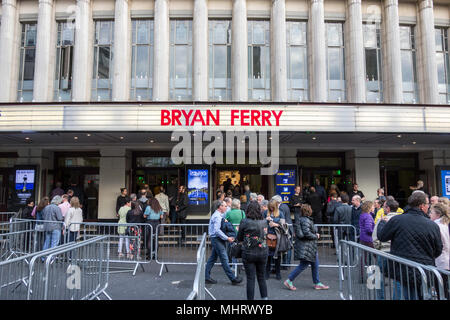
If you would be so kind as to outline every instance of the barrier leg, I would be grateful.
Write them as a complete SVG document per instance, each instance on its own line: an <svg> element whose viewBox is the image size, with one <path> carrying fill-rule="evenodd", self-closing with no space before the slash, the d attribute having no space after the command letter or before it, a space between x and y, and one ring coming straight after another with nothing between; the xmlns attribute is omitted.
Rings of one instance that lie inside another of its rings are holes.
<svg viewBox="0 0 450 320"><path fill-rule="evenodd" d="M205 288L205 292L208 293L208 294L213 300L217 300L216 299L212 294L207 288Z"/></svg>
<svg viewBox="0 0 450 320"><path fill-rule="evenodd" d="M166 264L162 264L161 267L159 275L161 277L162 276L163 268L165 268L167 273L168 272L169 272Z"/></svg>

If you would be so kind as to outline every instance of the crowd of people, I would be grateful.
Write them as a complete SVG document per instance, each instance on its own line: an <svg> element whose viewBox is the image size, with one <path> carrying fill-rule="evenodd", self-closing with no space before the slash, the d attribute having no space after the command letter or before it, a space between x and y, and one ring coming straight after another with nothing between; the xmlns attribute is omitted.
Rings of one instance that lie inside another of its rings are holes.
<svg viewBox="0 0 450 320"><path fill-rule="evenodd" d="M50 197L44 196L36 206L33 199L27 199L25 207L19 210L18 217L22 219L34 220L33 225L34 229L39 233L35 241L37 241L37 247L40 251L55 247L66 242L72 242L77 240L79 236L80 225L83 221L83 215L82 206L79 198L72 193L59 195L55 194Z"/></svg>
<svg viewBox="0 0 450 320"><path fill-rule="evenodd" d="M294 244L294 259L301 261L283 283L289 290L297 290L293 282L300 273L311 266L314 289L328 289L329 287L320 282L317 243L320 238L320 231L314 224L326 223L348 225L350 228L339 228L338 238L358 242L363 245L423 264L437 267L444 270L450 270L450 202L448 198L435 196L430 197L423 189L423 184L420 180L416 187L411 188L412 193L408 200L408 204L402 209L394 197L389 195L385 196L382 188L378 189L374 201L368 200L356 183L350 192L341 191L333 184L327 195L324 189L317 180L316 185L303 188L297 185L288 205L282 203L280 195L276 195L269 201L247 189L245 194L237 198L229 197L219 189L217 193L218 199L213 204L209 228L213 250L207 264L205 276L206 283L213 284L218 282L211 277L211 270L218 257L232 285L242 282L242 278L235 276L231 268L227 247L233 247L236 241L242 246L242 259L247 279L247 299L254 299L255 278L257 279L262 300L268 297L266 280L269 279L272 267L277 280L281 280L281 264L291 264L292 241ZM402 296L407 299L415 299L408 283L396 276L394 295L394 299L398 299ZM222 220L236 225L236 235L224 234ZM445 291L448 296L448 280L444 274ZM291 216L295 217L292 225ZM236 258L232 257L234 263Z"/></svg>

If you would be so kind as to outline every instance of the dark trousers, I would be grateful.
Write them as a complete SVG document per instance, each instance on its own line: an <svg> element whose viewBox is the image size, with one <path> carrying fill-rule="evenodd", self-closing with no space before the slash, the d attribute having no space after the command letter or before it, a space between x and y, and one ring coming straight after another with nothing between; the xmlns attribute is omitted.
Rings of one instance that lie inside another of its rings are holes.
<svg viewBox="0 0 450 320"><path fill-rule="evenodd" d="M272 261L274 262L275 267L275 271L276 275L280 275L281 269L280 271L281 259L281 255L278 256L278 258L274 259L274 257L269 255L268 258L266 268L266 274L269 275Z"/></svg>
<svg viewBox="0 0 450 320"><path fill-rule="evenodd" d="M170 206L170 211L169 216L170 222L171 224L175 224L177 220L177 212L176 214L175 206Z"/></svg>
<svg viewBox="0 0 450 320"><path fill-rule="evenodd" d="M157 227L160 223L160 220L147 220L147 221L152 227L152 229L148 228L147 241L147 247L152 249L153 254L155 251L157 232ZM153 238L153 242L152 243L152 238Z"/></svg>
<svg viewBox="0 0 450 320"><path fill-rule="evenodd" d="M78 233L79 232L75 232L69 231L68 241L71 242L72 242L76 241Z"/></svg>
<svg viewBox="0 0 450 320"><path fill-rule="evenodd" d="M266 256L249 256L243 255L243 262L245 269L247 280L247 284L246 288L247 292L247 300L254 300L255 282L255 278L257 279L260 292L261 298L267 297L267 287L265 277L265 270L266 266L267 258Z"/></svg>
<svg viewBox="0 0 450 320"><path fill-rule="evenodd" d="M180 224L186 224L186 217L178 216L177 219L177 223ZM185 240L185 226L181 226L180 229L181 227L181 240Z"/></svg>

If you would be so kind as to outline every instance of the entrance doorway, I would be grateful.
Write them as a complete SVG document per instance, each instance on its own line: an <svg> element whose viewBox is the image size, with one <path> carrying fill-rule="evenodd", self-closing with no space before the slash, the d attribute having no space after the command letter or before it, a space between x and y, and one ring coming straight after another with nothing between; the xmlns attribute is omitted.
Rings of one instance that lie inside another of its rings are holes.
<svg viewBox="0 0 450 320"><path fill-rule="evenodd" d="M55 178L54 183L61 182L63 188L65 192L73 188L78 189L75 193L80 199L83 211L83 219L87 221L96 221L98 218L98 201L99 179L99 165L100 155L97 153L89 153L77 155L68 155L65 153L59 153L55 155Z"/></svg>
<svg viewBox="0 0 450 320"><path fill-rule="evenodd" d="M336 184L339 190L348 192L351 187L352 178L351 171L345 170L345 153L333 152L299 152L297 155L298 159L297 161L299 168L299 179L302 189L306 186L314 186L316 183L316 179L320 179L320 185L324 187L327 194L332 184Z"/></svg>
<svg viewBox="0 0 450 320"><path fill-rule="evenodd" d="M412 192L409 187L411 186L415 186L422 172L418 168L418 153L380 153L379 157L380 167L380 184L384 189L386 195L392 195L399 203L401 207L406 206L408 198Z"/></svg>
<svg viewBox="0 0 450 320"><path fill-rule="evenodd" d="M218 190L220 185L224 183L225 189L225 193L231 186L232 190L237 186L236 192L232 196L238 198L239 196L245 193L244 186L248 184L252 193L262 194L266 199L268 196L268 175L261 175L260 171L260 167L255 167L217 166L213 172L215 172L213 179L214 193L214 197L216 200L217 195L216 191Z"/></svg>
<svg viewBox="0 0 450 320"><path fill-rule="evenodd" d="M4 212L9 211L13 211L12 204L12 193L15 187L14 182L14 171L11 169L0 169L0 211Z"/></svg>
<svg viewBox="0 0 450 320"><path fill-rule="evenodd" d="M174 185L176 190L180 184L184 184L184 175L181 174L181 168L143 168L141 169L137 169L134 176L132 190L137 194L147 183L154 196L159 193L159 186L162 186L166 189L166 193Z"/></svg>
<svg viewBox="0 0 450 320"><path fill-rule="evenodd" d="M332 184L336 184L340 191L346 191L347 193L348 186L351 186L349 177L351 173L338 169L326 169L304 168L300 168L300 180L302 183L302 188L308 185L312 186L316 185L316 179L319 179L321 187L322 185L328 193Z"/></svg>

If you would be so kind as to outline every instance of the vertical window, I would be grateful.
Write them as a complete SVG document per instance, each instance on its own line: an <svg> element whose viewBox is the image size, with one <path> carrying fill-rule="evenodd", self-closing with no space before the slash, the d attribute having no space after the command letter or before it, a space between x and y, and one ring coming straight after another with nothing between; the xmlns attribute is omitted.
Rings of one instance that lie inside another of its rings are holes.
<svg viewBox="0 0 450 320"><path fill-rule="evenodd" d="M271 100L270 75L270 21L255 21L249 20L248 23L248 96L250 100Z"/></svg>
<svg viewBox="0 0 450 320"><path fill-rule="evenodd" d="M153 62L153 45L154 25L153 20L132 20L132 48L131 81L131 89L130 98L133 100L152 100Z"/></svg>
<svg viewBox="0 0 450 320"><path fill-rule="evenodd" d="M92 93L92 100L111 100L112 93L113 65L113 39L114 21L106 21L95 21L94 59L93 70Z"/></svg>
<svg viewBox="0 0 450 320"><path fill-rule="evenodd" d="M72 79L72 72L74 37L74 28L72 23L58 22L56 53L56 62L54 86L54 101L71 101Z"/></svg>
<svg viewBox="0 0 450 320"><path fill-rule="evenodd" d="M169 95L171 100L192 100L192 20L170 20L170 82Z"/></svg>
<svg viewBox="0 0 450 320"><path fill-rule="evenodd" d="M214 100L231 100L232 96L231 95L231 21L227 20L210 20L209 23L209 99Z"/></svg>
<svg viewBox="0 0 450 320"><path fill-rule="evenodd" d="M286 37L287 41L287 80L288 100L293 101L301 101L308 100L308 74L307 51L307 22L286 21L287 31Z"/></svg>
<svg viewBox="0 0 450 320"><path fill-rule="evenodd" d="M33 96L34 76L35 62L36 40L37 27L36 23L21 23L22 32L21 37L20 60L20 64L18 84L18 101L33 101Z"/></svg>
<svg viewBox="0 0 450 320"><path fill-rule="evenodd" d="M381 63L382 59L381 54L381 32L379 24L364 24L363 27L364 44L365 54L366 98L367 102L376 102L378 103L383 101L382 74L382 68Z"/></svg>
<svg viewBox="0 0 450 320"><path fill-rule="evenodd" d="M418 99L417 81L416 70L416 54L415 41L414 26L400 26L400 37L401 55L402 71L403 93L403 103L415 103Z"/></svg>
<svg viewBox="0 0 450 320"><path fill-rule="evenodd" d="M328 22L326 25L327 51L327 72L328 94L328 101L340 102L346 100L345 89L346 83L345 85L344 48L344 42L343 23L332 23Z"/></svg>
<svg viewBox="0 0 450 320"><path fill-rule="evenodd" d="M449 58L448 37L448 33L447 29L443 28L435 28L436 52L436 59L438 71L439 102L443 104L450 104L450 73Z"/></svg>

